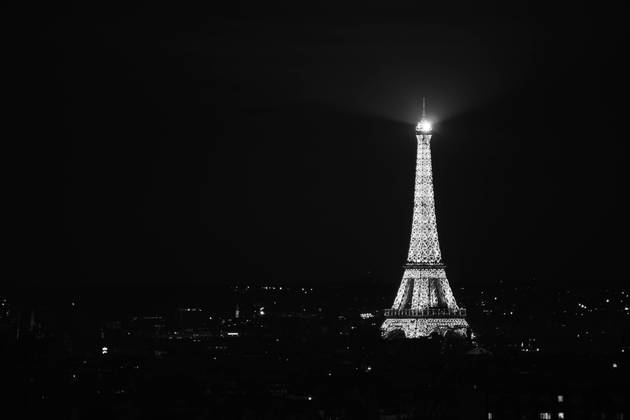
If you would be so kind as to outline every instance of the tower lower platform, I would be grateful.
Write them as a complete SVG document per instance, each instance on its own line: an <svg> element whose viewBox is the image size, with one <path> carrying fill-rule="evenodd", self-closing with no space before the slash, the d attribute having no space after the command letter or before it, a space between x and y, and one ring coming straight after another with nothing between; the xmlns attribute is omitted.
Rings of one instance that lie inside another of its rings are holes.
<svg viewBox="0 0 630 420"><path fill-rule="evenodd" d="M407 263L405 269L401 283L392 308L384 310L385 320L381 328L381 334L383 338L404 335L405 338L429 337L434 331L442 335L451 330L458 330L466 334L468 327L466 320L466 310L457 305L446 276L444 265L440 264L426 265Z"/></svg>
<svg viewBox="0 0 630 420"><path fill-rule="evenodd" d="M415 338L428 337L434 332L444 336L448 330L458 331L466 335L469 325L465 319L466 313L465 309L451 310L430 310L426 311L410 310L398 310L386 309L385 314L386 318L381 327L381 336L384 338L393 338L397 336L401 338Z"/></svg>

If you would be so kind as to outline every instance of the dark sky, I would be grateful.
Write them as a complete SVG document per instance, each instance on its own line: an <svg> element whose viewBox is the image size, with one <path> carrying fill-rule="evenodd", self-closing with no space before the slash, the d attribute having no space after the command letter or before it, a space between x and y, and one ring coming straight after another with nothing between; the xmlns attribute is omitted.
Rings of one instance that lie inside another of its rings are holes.
<svg viewBox="0 0 630 420"><path fill-rule="evenodd" d="M102 284L249 281L345 283L367 278L396 283L407 252L411 220L415 151L413 131L418 96L425 95L436 127L432 144L439 234L451 281L456 285L537 277L538 281L587 284L603 277L618 285L625 281L625 186L620 179L624 156L627 81L621 26L614 10L596 12L576 4L571 10L548 10L519 2L508 9L438 10L381 4L235 7L225 9L148 6L133 8L54 9L44 24L29 74L41 99L34 111L36 133L46 138L50 169L33 180L54 192L29 209L29 217L43 221L34 234L35 252L47 275L28 269L18 281Z"/></svg>

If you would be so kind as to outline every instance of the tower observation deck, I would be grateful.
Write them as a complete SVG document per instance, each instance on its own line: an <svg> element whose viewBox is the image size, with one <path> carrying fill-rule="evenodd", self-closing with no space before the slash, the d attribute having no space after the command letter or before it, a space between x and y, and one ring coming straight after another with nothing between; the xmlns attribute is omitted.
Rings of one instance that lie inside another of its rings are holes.
<svg viewBox="0 0 630 420"><path fill-rule="evenodd" d="M466 311L458 306L450 288L441 254L438 237L435 210L430 142L432 135L432 126L426 115L425 103L423 98L422 116L416 127L417 152L413 218L409 250L402 280L391 309L384 310L385 320L381 328L381 333L384 338L403 333L406 338L426 337L435 332L442 334L449 330L458 329L464 332L468 327L466 320Z"/></svg>

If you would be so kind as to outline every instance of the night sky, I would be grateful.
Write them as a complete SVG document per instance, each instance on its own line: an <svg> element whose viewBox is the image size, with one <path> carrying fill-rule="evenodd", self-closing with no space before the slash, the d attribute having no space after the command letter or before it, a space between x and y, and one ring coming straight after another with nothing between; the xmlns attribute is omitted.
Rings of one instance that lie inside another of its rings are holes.
<svg viewBox="0 0 630 420"><path fill-rule="evenodd" d="M259 282L340 284L369 279L391 283L394 294L406 256L411 224L416 141L413 132L419 96L426 96L430 115L436 123L432 142L438 228L449 277L454 286L535 278L539 282L565 284L625 284L626 238L622 150L627 140L627 68L623 67L622 27L614 11L595 11L576 5L570 10L548 10L520 3L507 10L431 10L382 2L378 5L204 8L156 7L51 10L42 28L27 74L39 99L32 113L33 135L45 140L46 169L32 176L27 214L36 226L24 245L35 258L14 281L38 284L102 284Z"/></svg>

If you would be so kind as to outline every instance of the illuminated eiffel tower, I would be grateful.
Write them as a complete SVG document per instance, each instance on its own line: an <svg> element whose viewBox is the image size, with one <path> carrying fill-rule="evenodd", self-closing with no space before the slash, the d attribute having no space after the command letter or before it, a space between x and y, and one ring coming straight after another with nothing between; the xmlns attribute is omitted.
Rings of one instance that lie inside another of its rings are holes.
<svg viewBox="0 0 630 420"><path fill-rule="evenodd" d="M381 328L383 338L392 338L398 336L409 338L427 337L434 332L443 334L450 329L456 329L465 332L468 327L465 309L458 307L447 279L439 245L435 212L430 144L432 130L430 121L426 117L425 102L423 98L422 117L416 127L417 153L413 222L408 256L402 280L392 307L384 311L385 320Z"/></svg>

